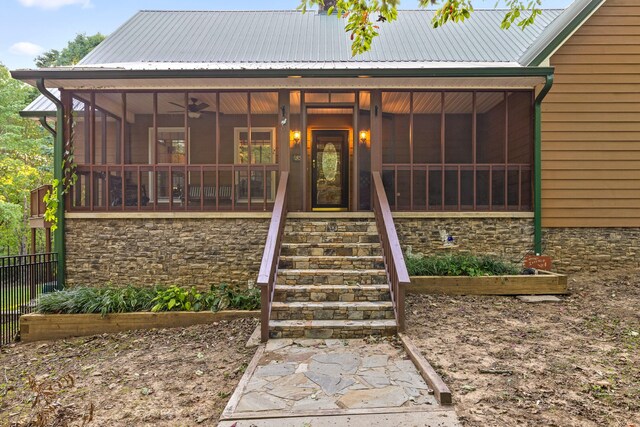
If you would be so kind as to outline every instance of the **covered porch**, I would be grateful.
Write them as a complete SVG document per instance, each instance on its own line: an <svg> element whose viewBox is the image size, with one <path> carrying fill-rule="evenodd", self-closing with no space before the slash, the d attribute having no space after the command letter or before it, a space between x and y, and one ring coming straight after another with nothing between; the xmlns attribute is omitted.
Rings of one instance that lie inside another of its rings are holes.
<svg viewBox="0 0 640 427"><path fill-rule="evenodd" d="M318 79L291 77L279 80L282 87L268 89L258 80L242 79L243 87L229 88L217 80L218 89L174 88L170 89L130 88L84 90L71 88L61 92L62 104L67 112L65 135L67 153L76 165L78 179L65 204L68 212L200 212L215 211L226 212L272 211L280 172L289 171L288 211L371 211L371 171L380 171L392 210L415 212L452 212L533 211L535 90L546 80L542 77L408 79L400 84L398 79L353 78L354 84L331 84L319 89ZM133 80L110 82L114 86L133 85ZM173 86L190 86L187 80ZM380 89L382 83L391 88Z"/></svg>

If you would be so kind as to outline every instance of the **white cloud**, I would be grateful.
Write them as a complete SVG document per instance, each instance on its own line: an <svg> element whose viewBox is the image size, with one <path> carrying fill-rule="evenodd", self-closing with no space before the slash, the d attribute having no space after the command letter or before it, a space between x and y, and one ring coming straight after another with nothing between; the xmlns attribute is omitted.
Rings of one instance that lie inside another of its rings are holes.
<svg viewBox="0 0 640 427"><path fill-rule="evenodd" d="M91 7L91 0L18 0L23 6L28 7L37 7L50 10L57 9L64 6L73 5L80 5L84 8Z"/></svg>
<svg viewBox="0 0 640 427"><path fill-rule="evenodd" d="M45 50L43 47L33 43L27 42L19 42L12 45L9 49L10 53L17 55L32 56L32 57L40 54Z"/></svg>

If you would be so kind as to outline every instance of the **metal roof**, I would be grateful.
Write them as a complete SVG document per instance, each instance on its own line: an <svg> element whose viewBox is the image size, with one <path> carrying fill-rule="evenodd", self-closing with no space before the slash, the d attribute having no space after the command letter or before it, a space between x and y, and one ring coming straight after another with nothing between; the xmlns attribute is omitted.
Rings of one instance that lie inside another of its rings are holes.
<svg viewBox="0 0 640 427"><path fill-rule="evenodd" d="M499 29L505 10L476 10L471 18L461 23L446 25L434 30L431 23L434 11L400 10L396 22L379 24L381 37L375 38L369 52L352 57L350 36L344 30L344 19L314 12L284 11L142 11L137 13L97 47L75 67L80 68L168 69L246 69L317 68L391 68L416 68L449 65L487 66L500 64L519 65L518 60L553 21L561 14L563 10L547 9L532 24L523 31L515 26L508 30Z"/></svg>

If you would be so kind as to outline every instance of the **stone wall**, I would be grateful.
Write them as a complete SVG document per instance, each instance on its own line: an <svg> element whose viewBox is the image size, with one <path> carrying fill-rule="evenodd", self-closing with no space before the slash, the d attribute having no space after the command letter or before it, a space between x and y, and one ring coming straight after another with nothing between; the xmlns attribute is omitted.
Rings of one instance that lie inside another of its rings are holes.
<svg viewBox="0 0 640 427"><path fill-rule="evenodd" d="M226 283L247 286L248 281L256 282L269 224L268 218L219 219L206 218L198 219L89 219L67 218L66 225L67 283L72 286L79 285L101 286L109 282L118 286L128 285L149 286L156 284L189 286L194 285L206 290L211 284Z"/></svg>
<svg viewBox="0 0 640 427"><path fill-rule="evenodd" d="M449 218L395 218L394 220L402 247L405 252L409 249L414 253L423 253L428 255L460 251L476 254L488 254L516 262L520 262L525 254L533 252L533 236L534 230L532 218L474 218L453 217ZM440 230L452 236L454 247L443 247Z"/></svg>
<svg viewBox="0 0 640 427"><path fill-rule="evenodd" d="M594 271L614 269L623 269L636 270L640 268L640 228L545 228L543 232L543 250L546 255L552 256L553 260L554 270L567 273L579 271Z"/></svg>
<svg viewBox="0 0 640 427"><path fill-rule="evenodd" d="M395 218L396 228L404 251L410 249L415 253L435 254L447 252L463 251L478 254L489 254L519 263L527 253L533 253L533 219L527 218ZM640 228L544 228L543 233L543 253L552 257L553 271L561 273L570 273L580 271L595 271L615 269L623 269L636 270L640 268ZM454 237L455 248L443 248L439 230L445 231Z"/></svg>

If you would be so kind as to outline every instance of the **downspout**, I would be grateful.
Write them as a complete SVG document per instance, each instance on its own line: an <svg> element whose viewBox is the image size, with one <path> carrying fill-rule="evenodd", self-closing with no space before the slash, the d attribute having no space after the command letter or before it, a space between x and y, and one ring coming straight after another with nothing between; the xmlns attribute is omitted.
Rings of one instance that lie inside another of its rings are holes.
<svg viewBox="0 0 640 427"><path fill-rule="evenodd" d="M536 255L542 254L542 229L541 188L541 172L542 168L541 153L542 126L541 103L553 86L554 74L552 72L546 76L546 81L544 86L536 98L534 104L534 247Z"/></svg>
<svg viewBox="0 0 640 427"><path fill-rule="evenodd" d="M57 221L57 227L54 233L54 251L57 255L58 261L57 281L58 289L63 289L65 281L65 252L64 231L65 227L64 220L64 213L65 209L64 202L64 197L61 197L63 176L62 164L63 160L64 140L64 104L50 92L46 88L44 82L44 78L36 79L36 85L41 94L50 100L57 107L56 116L56 129L53 133L55 138L54 147L54 177L58 182L58 209L56 213ZM53 129L46 123L46 119L42 118L41 123L46 124L45 128L51 132Z"/></svg>

